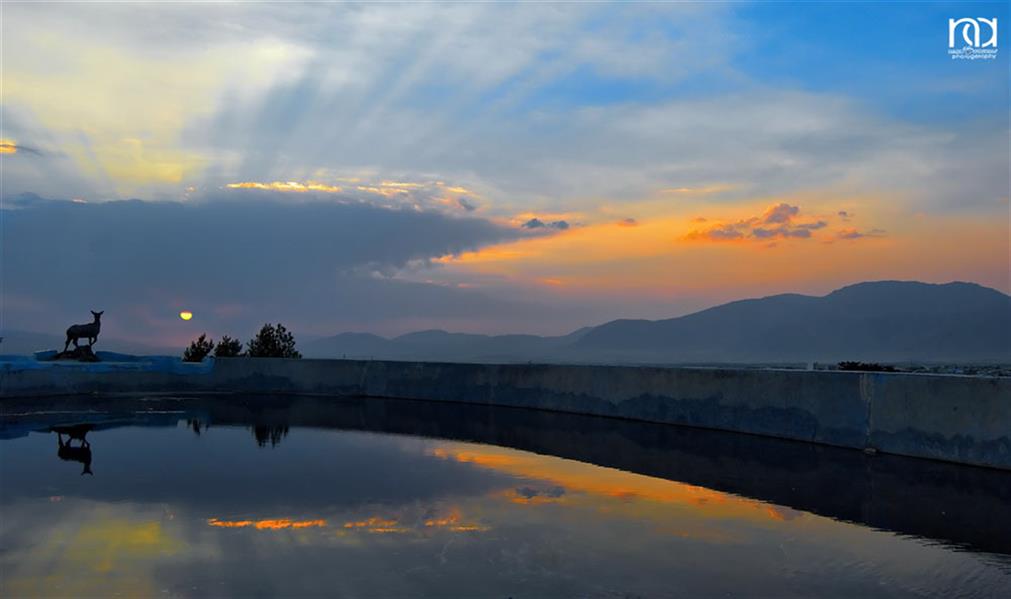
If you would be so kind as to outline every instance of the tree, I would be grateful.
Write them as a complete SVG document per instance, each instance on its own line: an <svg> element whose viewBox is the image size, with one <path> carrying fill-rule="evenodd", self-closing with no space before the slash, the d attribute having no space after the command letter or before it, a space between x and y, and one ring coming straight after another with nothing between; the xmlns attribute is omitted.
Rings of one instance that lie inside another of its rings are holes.
<svg viewBox="0 0 1011 599"><path fill-rule="evenodd" d="M276 447L289 432L289 427L286 425L257 425L253 427L253 434L259 447L265 447L268 441L272 447Z"/></svg>
<svg viewBox="0 0 1011 599"><path fill-rule="evenodd" d="M231 338L228 335L224 335L219 341L214 350L214 357L219 358L236 357L242 354L242 344L239 340Z"/></svg>
<svg viewBox="0 0 1011 599"><path fill-rule="evenodd" d="M201 362L211 351L214 347L213 341L207 338L204 332L196 340L195 339L183 353L182 360L186 362Z"/></svg>
<svg viewBox="0 0 1011 599"><path fill-rule="evenodd" d="M247 343L247 356L255 357L302 358L301 354L295 349L295 340L293 336L282 324L273 325L266 323L254 338Z"/></svg>

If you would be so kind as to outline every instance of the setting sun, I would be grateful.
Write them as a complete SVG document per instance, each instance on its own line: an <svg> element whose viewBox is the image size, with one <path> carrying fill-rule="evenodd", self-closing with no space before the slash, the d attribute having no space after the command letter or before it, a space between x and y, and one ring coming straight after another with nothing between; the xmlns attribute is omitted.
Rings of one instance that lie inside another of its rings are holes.
<svg viewBox="0 0 1011 599"><path fill-rule="evenodd" d="M187 321L191 320L193 316L192 312L188 311L180 311L179 316L182 320Z"/></svg>

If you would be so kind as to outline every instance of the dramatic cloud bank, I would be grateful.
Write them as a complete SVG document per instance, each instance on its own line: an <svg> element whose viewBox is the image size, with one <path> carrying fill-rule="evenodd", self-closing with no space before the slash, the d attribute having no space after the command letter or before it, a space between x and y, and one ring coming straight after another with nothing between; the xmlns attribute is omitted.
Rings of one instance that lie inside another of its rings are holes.
<svg viewBox="0 0 1011 599"><path fill-rule="evenodd" d="M113 334L139 334L156 340L158 333L181 335L176 314L183 308L194 311L194 326L241 335L260 322L281 320L301 330L329 330L339 326L353 327L358 320L372 324L384 320L442 318L447 320L482 317L496 311L514 312L519 308L475 293L445 287L390 280L389 275L414 264L518 238L522 232L473 217L451 217L437 211L379 207L365 203L314 201L290 204L278 193L263 192L237 202L205 199L191 203L127 201L85 203L25 197L10 201L2 214L4 222L3 251L5 256L3 277L7 327L61 333L66 325L87 315L88 309L104 309Z"/></svg>

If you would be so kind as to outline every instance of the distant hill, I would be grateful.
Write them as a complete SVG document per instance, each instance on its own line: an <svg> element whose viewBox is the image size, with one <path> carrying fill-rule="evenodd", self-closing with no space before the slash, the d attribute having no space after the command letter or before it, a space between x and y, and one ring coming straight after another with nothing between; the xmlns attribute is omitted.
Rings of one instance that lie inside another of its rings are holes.
<svg viewBox="0 0 1011 599"><path fill-rule="evenodd" d="M789 361L828 360L931 361L1011 360L1011 296L971 283L928 284L915 282L882 281L847 286L822 297L789 294L734 302L678 318L657 321L617 320L595 328L576 342L577 354L629 359L649 356L686 361Z"/></svg>
<svg viewBox="0 0 1011 599"><path fill-rule="evenodd" d="M949 362L988 361L1011 362L1011 297L981 285L958 282L938 285L915 282L882 281L853 284L821 297L787 294L733 302L677 318L662 320L617 320L595 327L589 327L564 336L506 335L495 336L425 331L389 339L370 334L346 333L302 345L306 357L332 357L466 361L517 361L645 363L791 362L852 360L875 361L926 361Z"/></svg>

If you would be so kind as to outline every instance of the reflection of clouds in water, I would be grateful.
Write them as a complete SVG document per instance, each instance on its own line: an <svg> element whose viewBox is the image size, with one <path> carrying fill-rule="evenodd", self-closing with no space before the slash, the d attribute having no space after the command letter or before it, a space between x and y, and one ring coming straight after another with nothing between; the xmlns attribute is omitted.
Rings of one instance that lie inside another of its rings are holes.
<svg viewBox="0 0 1011 599"><path fill-rule="evenodd" d="M412 506L416 509L402 509L398 515L389 515L375 516L344 522L343 529L347 532L362 532L376 534L398 533L403 534L426 535L441 531L456 532L485 532L491 528L471 518L467 518L462 515L459 506L454 506L447 509L440 506L432 506L418 510L418 506Z"/></svg>
<svg viewBox="0 0 1011 599"><path fill-rule="evenodd" d="M327 526L327 521L323 519L311 520L292 520L287 518L277 519L247 520L239 520L225 521L215 518L211 518L206 521L209 526L223 528L243 528L250 527L259 530L273 530L310 528L315 527L321 528Z"/></svg>
<svg viewBox="0 0 1011 599"><path fill-rule="evenodd" d="M483 532L491 529L471 518L464 518L458 505L447 508L440 505L421 507L416 505L402 508L398 510L387 508L387 514L364 517L353 517L340 523L341 517L309 519L275 518L253 519L231 519L207 518L206 523L209 527L229 529L246 529L264 531L294 530L312 528L334 528L339 536L346 533L360 532L377 534L400 533L426 534L439 531L460 532Z"/></svg>
<svg viewBox="0 0 1011 599"><path fill-rule="evenodd" d="M55 593L64 596L148 596L158 594L155 573L158 564L170 561L211 558L213 552L188 543L169 513L159 506L127 504L108 504L69 499L53 503L4 505L4 520L20 522L18 528L5 528L2 544L6 549L0 563L4 581L3 587L6 596L51 596Z"/></svg>
<svg viewBox="0 0 1011 599"><path fill-rule="evenodd" d="M907 573L908 564L942 563L947 569L935 586L942 592L967 576L999 584L999 573L969 555L770 504L693 486L563 459L486 445L385 435L294 429L278 451L259 451L246 429L219 426L198 437L185 428L102 431L104 475L99 486L66 469L52 456L51 437L26 437L3 444L5 481L14 480L17 496L4 489L0 533L0 563L10 595L44 594L51 588L72 595L340 595L480 594L490 588L537 596L572 596L605 592L663 595L675 580L684 594L716 594L747 589L764 594L832 594L839 579L866 590L885 578L899 590L917 590ZM775 574L785 567L808 574L787 579ZM730 572L724 565L728 551L739 556ZM832 570L840 563L860 565L845 571ZM81 499L82 492L97 494L102 501ZM144 451L130 451L132 438ZM161 433L175 435L168 445Z"/></svg>
<svg viewBox="0 0 1011 599"><path fill-rule="evenodd" d="M561 501L565 494L565 488L556 485L545 488L537 488L530 486L523 486L512 490L511 500L515 503L540 503Z"/></svg>
<svg viewBox="0 0 1011 599"><path fill-rule="evenodd" d="M805 516L804 512L799 511L785 506L769 505L767 510L771 518L782 521L790 521Z"/></svg>
<svg viewBox="0 0 1011 599"><path fill-rule="evenodd" d="M621 511L620 503L625 505L625 515L654 513L657 517L668 518L672 515L662 507L674 505L701 515L758 521L785 520L779 507L763 502L688 484L645 476L555 457L538 455L510 449L461 443L445 442L431 448L428 454L439 459L474 465L482 469L497 471L540 482L499 491L499 495L514 503L526 504L543 503L559 503L564 496L567 506L577 501L584 505L604 503L610 511ZM552 495L554 488L563 492Z"/></svg>

